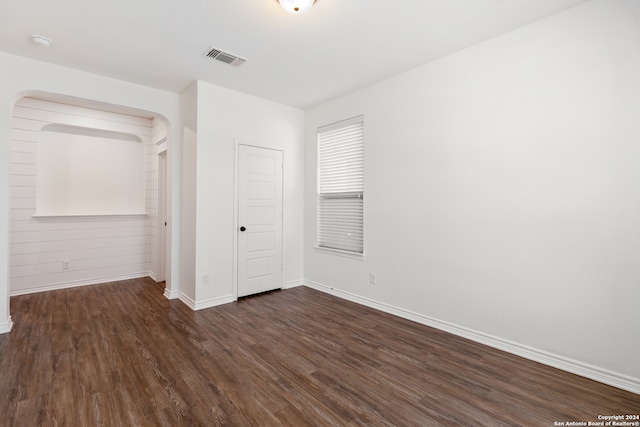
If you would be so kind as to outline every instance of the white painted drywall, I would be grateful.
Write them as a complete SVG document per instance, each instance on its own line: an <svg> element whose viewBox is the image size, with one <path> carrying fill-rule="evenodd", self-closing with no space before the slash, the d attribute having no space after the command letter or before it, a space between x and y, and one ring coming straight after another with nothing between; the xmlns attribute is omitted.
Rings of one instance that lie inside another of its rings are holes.
<svg viewBox="0 0 640 427"><path fill-rule="evenodd" d="M197 85L193 84L182 93L181 98L182 122L183 126L182 157L182 185L181 192L182 214L180 263L181 267L180 288L180 299L188 301L196 301L196 281L195 277L196 267L196 249L195 245L196 233L196 191L197 179L195 166L197 155Z"/></svg>
<svg viewBox="0 0 640 427"><path fill-rule="evenodd" d="M640 385L640 309L640 78L640 2L627 0L596 0L306 111L305 130L305 279L359 298L463 327L610 373ZM315 130L320 126L364 113L365 127L365 262L313 251L316 233L315 182ZM377 285L369 284L369 273L377 273Z"/></svg>
<svg viewBox="0 0 640 427"><path fill-rule="evenodd" d="M195 196L184 197L185 212L190 212L195 202L194 232L183 234L184 240L192 239L191 243L183 242L183 255L192 250L185 246L192 246L195 251L195 275L191 277L191 259L184 256L183 279L196 281L194 302L198 307L214 305L234 298L233 282L235 274L234 263L234 241L235 157L236 144L241 143L282 150L285 158L284 187L284 275L285 285L300 284L302 279L302 223L303 181L303 139L304 111L199 81L195 84L197 88L197 120L185 118L185 122L197 122L196 156L185 137L185 180L189 170L195 171ZM209 284L202 283L203 274L209 275ZM194 88L190 87L188 96L192 102Z"/></svg>
<svg viewBox="0 0 640 427"><path fill-rule="evenodd" d="M12 110L13 103L25 95L42 94L55 94L74 98L74 102L83 99L113 105L122 106L134 111L152 112L169 124L169 163L171 209L169 213L170 250L174 253L179 253L179 229L173 226L179 223L180 208L179 201L181 149L180 96L176 94L50 64L0 52L0 68L2 72L0 83L0 199L4 201L4 209L0 209L0 237L0 332L6 332L10 320L9 303L9 274L8 197L9 145ZM167 287L177 286L179 274L177 257L172 257L172 265L168 266L168 276Z"/></svg>

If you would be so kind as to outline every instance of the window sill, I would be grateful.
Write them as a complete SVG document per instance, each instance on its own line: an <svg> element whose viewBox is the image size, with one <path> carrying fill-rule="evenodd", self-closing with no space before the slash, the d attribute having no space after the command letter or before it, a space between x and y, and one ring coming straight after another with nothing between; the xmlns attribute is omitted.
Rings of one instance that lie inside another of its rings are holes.
<svg viewBox="0 0 640 427"><path fill-rule="evenodd" d="M316 252L330 254L353 259L365 261L365 254L360 254L352 252L335 249L327 248L316 246L313 247Z"/></svg>

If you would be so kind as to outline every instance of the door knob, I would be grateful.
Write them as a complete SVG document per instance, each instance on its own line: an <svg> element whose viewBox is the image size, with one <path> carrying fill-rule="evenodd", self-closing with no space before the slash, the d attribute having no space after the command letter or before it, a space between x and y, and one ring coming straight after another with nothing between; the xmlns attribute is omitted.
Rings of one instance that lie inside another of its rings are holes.
<svg viewBox="0 0 640 427"><path fill-rule="evenodd" d="M242 226L240 228L241 233L242 232L246 231L246 227Z"/></svg>

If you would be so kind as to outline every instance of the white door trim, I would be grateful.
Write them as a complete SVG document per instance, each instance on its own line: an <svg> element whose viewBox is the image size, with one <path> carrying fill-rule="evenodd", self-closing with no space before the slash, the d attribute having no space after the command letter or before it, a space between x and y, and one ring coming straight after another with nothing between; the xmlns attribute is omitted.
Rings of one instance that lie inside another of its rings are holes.
<svg viewBox="0 0 640 427"><path fill-rule="evenodd" d="M238 297L238 233L235 231L239 229L238 218L239 190L239 167L240 163L239 154L239 149L240 145L246 145L241 143L236 137L235 141L234 154L235 159L234 170L234 191L233 214L233 225L234 229L233 238L233 263L232 286L232 293L234 301L237 301Z"/></svg>
<svg viewBox="0 0 640 427"><path fill-rule="evenodd" d="M167 150L157 153L158 171L158 208L156 253L156 281L161 282L166 280L167 250L167 163Z"/></svg>

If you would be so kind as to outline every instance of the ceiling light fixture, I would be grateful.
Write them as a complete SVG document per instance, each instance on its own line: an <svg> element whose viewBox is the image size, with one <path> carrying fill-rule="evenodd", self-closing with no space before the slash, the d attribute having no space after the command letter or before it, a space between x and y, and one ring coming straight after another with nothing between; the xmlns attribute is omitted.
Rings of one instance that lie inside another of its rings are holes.
<svg viewBox="0 0 640 427"><path fill-rule="evenodd" d="M294 14L301 14L306 12L311 9L311 7L315 4L316 0L278 0L282 8L288 12Z"/></svg>
<svg viewBox="0 0 640 427"><path fill-rule="evenodd" d="M44 36L36 34L31 35L31 40L35 43L41 46L46 47L50 46L51 42L52 41L48 38Z"/></svg>

